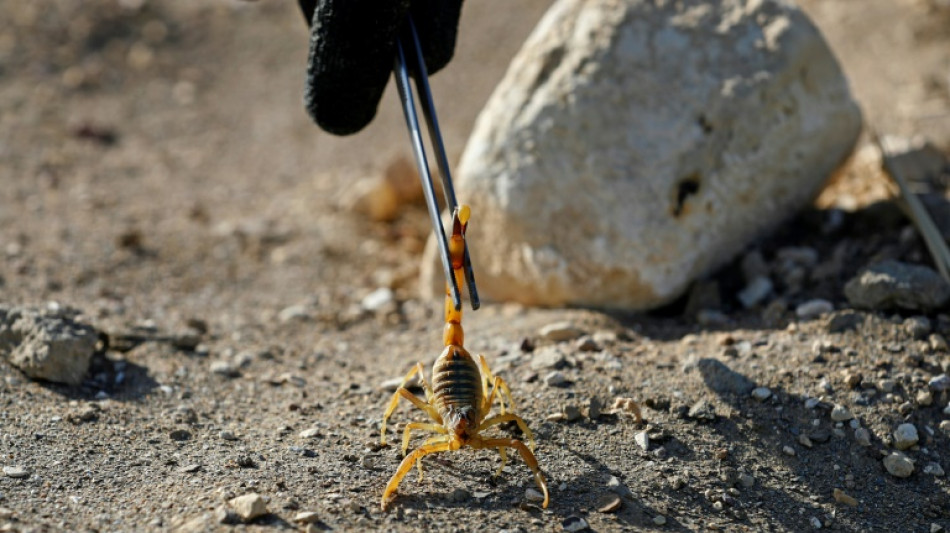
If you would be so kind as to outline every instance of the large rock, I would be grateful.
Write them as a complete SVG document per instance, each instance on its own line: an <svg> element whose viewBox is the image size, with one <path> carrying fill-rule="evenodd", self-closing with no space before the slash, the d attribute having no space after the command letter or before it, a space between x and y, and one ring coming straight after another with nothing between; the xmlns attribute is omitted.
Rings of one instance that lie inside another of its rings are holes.
<svg viewBox="0 0 950 533"><path fill-rule="evenodd" d="M814 25L790 1L746 0L659 2L640 0L559 0L552 6L514 60L478 120L460 164L457 187L459 200L473 207L470 247L481 292L487 297L541 305L573 304L647 309L677 297L694 278L726 262L753 239L769 231L809 201L850 154L861 128L861 117L839 65ZM423 270L423 286L441 295L444 280L431 241Z"/></svg>
<svg viewBox="0 0 950 533"><path fill-rule="evenodd" d="M891 260L886 260L867 267L846 283L844 293L851 305L858 308L875 309L884 309L899 308L915 310L931 310L945 307L950 299L950 285L938 273L926 266L909 264Z"/></svg>
<svg viewBox="0 0 950 533"><path fill-rule="evenodd" d="M8 358L9 362L31 378L76 385L81 384L87 372L98 341L98 333L93 327L75 322L68 314L57 310L37 310L0 307L0 353Z"/></svg>

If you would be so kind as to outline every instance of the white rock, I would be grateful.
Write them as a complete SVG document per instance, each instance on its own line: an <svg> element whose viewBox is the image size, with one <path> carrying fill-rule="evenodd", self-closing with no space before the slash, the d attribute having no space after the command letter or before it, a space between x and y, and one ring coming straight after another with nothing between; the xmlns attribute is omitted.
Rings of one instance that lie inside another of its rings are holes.
<svg viewBox="0 0 950 533"><path fill-rule="evenodd" d="M830 416L831 419L836 422L840 422L847 421L853 418L853 414L845 407L839 404L835 404L832 409Z"/></svg>
<svg viewBox="0 0 950 533"><path fill-rule="evenodd" d="M568 383L568 379L562 372L558 371L553 371L546 375L544 379L545 383L549 386L560 386Z"/></svg>
<svg viewBox="0 0 950 533"><path fill-rule="evenodd" d="M771 390L766 387L757 387L751 391L751 396L758 401L764 401L769 398L772 394Z"/></svg>
<svg viewBox="0 0 950 533"><path fill-rule="evenodd" d="M796 315L797 317L805 320L817 318L834 310L834 307L832 303L823 299L812 299L801 304L796 307Z"/></svg>
<svg viewBox="0 0 950 533"><path fill-rule="evenodd" d="M268 512L264 499L258 493L252 493L234 498L229 501L230 505L242 520L246 521L250 521L260 516L267 514Z"/></svg>
<svg viewBox="0 0 950 533"><path fill-rule="evenodd" d="M2 468L3 474L7 477L14 478L16 479L29 477L30 473L27 469L17 466L5 466Z"/></svg>
<svg viewBox="0 0 950 533"><path fill-rule="evenodd" d="M484 297L540 305L586 304L611 307L650 308L676 298L694 278L728 261L754 239L766 233L807 203L850 154L861 128L861 119L838 63L815 27L793 3L777 0L728 0L702 3L595 0L557 0L530 36L480 115L458 168L457 192L473 209L469 246L477 251L478 287ZM421 286L441 295L442 276L433 239L429 242Z"/></svg>
<svg viewBox="0 0 950 533"><path fill-rule="evenodd" d="M635 434L634 439L636 443L639 447L645 451L649 451L650 445L650 441L647 431L642 431Z"/></svg>
<svg viewBox="0 0 950 533"><path fill-rule="evenodd" d="M544 326L539 330L539 334L543 337L556 342L563 342L573 340L580 337L586 333L585 331L568 322L558 322Z"/></svg>
<svg viewBox="0 0 950 533"><path fill-rule="evenodd" d="M364 297L361 301L361 307L366 310L372 312L380 311L394 302L395 296L392 290L386 287L383 287L375 290Z"/></svg>
<svg viewBox="0 0 950 533"><path fill-rule="evenodd" d="M893 452L883 460L883 462L885 467L888 472L895 477L904 478L909 477L914 471L914 462L902 452Z"/></svg>
<svg viewBox="0 0 950 533"><path fill-rule="evenodd" d="M899 425L894 432L894 444L897 449L901 450L905 450L910 448L918 443L919 439L918 433L916 428L913 424L907 423Z"/></svg>

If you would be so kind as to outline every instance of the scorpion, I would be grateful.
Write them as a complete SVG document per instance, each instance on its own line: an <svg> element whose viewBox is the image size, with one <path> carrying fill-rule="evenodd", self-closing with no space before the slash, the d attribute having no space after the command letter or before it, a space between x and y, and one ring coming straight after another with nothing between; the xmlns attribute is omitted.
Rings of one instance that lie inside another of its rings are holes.
<svg viewBox="0 0 950 533"><path fill-rule="evenodd" d="M507 461L507 448L517 450L534 475L535 480L544 495L542 507L547 508L549 500L546 480L540 469L534 453L533 435L522 418L512 412L514 407L509 388L501 377L493 375L484 357L478 355L478 364L463 346L464 333L461 324L461 310L455 308L447 282L445 306L444 349L432 367L432 387L426 382L422 362L417 363L405 377L389 403L381 424L381 444L386 446L386 426L388 421L402 397L430 416L433 423L411 422L405 426L402 448L404 458L383 492L381 506L384 511L394 498L399 484L415 463L418 467L420 482L423 476L421 459L428 454L458 450L466 445L476 449L497 449L501 457L501 464L494 476L500 475ZM462 266L465 250L465 235L471 208L462 204L453 211L452 234L447 246L456 283L461 287L464 279ZM507 422L515 422L528 440L528 445L514 438L486 438L480 434L489 428ZM430 431L437 434L407 455L412 430ZM425 394L425 401L416 396L405 387L416 374L420 378ZM488 416L496 399L500 405L499 414Z"/></svg>

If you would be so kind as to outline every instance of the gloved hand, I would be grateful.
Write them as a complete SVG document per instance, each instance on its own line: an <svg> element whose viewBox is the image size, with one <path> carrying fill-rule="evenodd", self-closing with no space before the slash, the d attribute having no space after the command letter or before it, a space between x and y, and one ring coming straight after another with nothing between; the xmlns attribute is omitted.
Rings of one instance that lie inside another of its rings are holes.
<svg viewBox="0 0 950 533"><path fill-rule="evenodd" d="M312 119L323 129L338 136L358 132L372 120L392 70L396 51L396 42L408 12L414 20L429 75L436 72L449 63L454 51L462 0L297 0L311 28L310 46L305 93L305 105Z"/></svg>

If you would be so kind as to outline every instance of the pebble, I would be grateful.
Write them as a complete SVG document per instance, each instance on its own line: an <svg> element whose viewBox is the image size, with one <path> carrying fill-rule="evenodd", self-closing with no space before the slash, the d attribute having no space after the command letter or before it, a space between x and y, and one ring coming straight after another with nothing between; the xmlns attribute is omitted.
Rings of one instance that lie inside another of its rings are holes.
<svg viewBox="0 0 950 533"><path fill-rule="evenodd" d="M29 477L30 473L27 469L17 466L4 466L2 470L5 476L16 479Z"/></svg>
<svg viewBox="0 0 950 533"><path fill-rule="evenodd" d="M191 434L187 430L181 429L174 429L169 434L169 438L176 441L183 441L187 440L191 438Z"/></svg>
<svg viewBox="0 0 950 533"><path fill-rule="evenodd" d="M746 488L750 488L754 486L756 480L752 475L745 473L740 473L738 477L739 484Z"/></svg>
<svg viewBox="0 0 950 533"><path fill-rule="evenodd" d="M936 351L941 351L943 352L950 351L950 346L944 336L938 333L930 334L929 341L931 350Z"/></svg>
<svg viewBox="0 0 950 533"><path fill-rule="evenodd" d="M930 533L940 533L945 530L942 526L936 523L931 523L929 529Z"/></svg>
<svg viewBox="0 0 950 533"><path fill-rule="evenodd" d="M733 370L727 365L717 359L709 358L702 358L695 363L695 369L698 371L707 387L720 394L749 394L755 387L755 383L742 374Z"/></svg>
<svg viewBox="0 0 950 533"><path fill-rule="evenodd" d="M896 477L903 478L909 477L914 472L914 465L912 460L906 455L900 452L893 452L883 460L884 465L888 473Z"/></svg>
<svg viewBox="0 0 950 533"><path fill-rule="evenodd" d="M202 468L200 464L190 464L185 466L180 469L180 472L185 473L193 473L198 471Z"/></svg>
<svg viewBox="0 0 950 533"><path fill-rule="evenodd" d="M806 409L814 409L819 405L820 401L820 400L816 398L810 397L805 400L804 405Z"/></svg>
<svg viewBox="0 0 950 533"><path fill-rule="evenodd" d="M587 415L589 419L593 420L597 420L601 416L603 408L602 402L596 397L591 397L588 403Z"/></svg>
<svg viewBox="0 0 950 533"><path fill-rule="evenodd" d="M648 451L650 446L650 439L646 430L635 434L634 440L639 447L645 451Z"/></svg>
<svg viewBox="0 0 950 533"><path fill-rule="evenodd" d="M786 445L787 446L783 446L782 451L785 455L790 456L794 456L796 455L796 451L790 446Z"/></svg>
<svg viewBox="0 0 950 533"><path fill-rule="evenodd" d="M891 379L884 379L879 382L877 388L885 393L889 393L893 392L896 386L896 382Z"/></svg>
<svg viewBox="0 0 950 533"><path fill-rule="evenodd" d="M395 302L395 295L391 289L387 287L381 287L366 295L360 302L360 306L367 311L372 312L377 312L385 309Z"/></svg>
<svg viewBox="0 0 950 533"><path fill-rule="evenodd" d="M845 407L839 404L835 404L830 414L830 418L834 421L839 422L847 421L853 418L852 413Z"/></svg>
<svg viewBox="0 0 950 533"><path fill-rule="evenodd" d="M544 381L546 385L554 387L559 386L563 386L567 384L568 380L566 376L560 371L552 371L544 377Z"/></svg>
<svg viewBox="0 0 950 533"><path fill-rule="evenodd" d="M870 433L868 429L862 427L855 430L854 434L857 444L861 446L866 447L871 445L870 437L871 437Z"/></svg>
<svg viewBox="0 0 950 533"><path fill-rule="evenodd" d="M847 373L844 378L846 385L851 389L856 389L861 383L864 377L859 373Z"/></svg>
<svg viewBox="0 0 950 533"><path fill-rule="evenodd" d="M714 406L706 400L700 400L690 407L687 413L687 417L698 420L715 420L717 415L716 414Z"/></svg>
<svg viewBox="0 0 950 533"><path fill-rule="evenodd" d="M581 411L577 406L572 404L569 404L564 407L563 412L564 418L569 422L573 422L581 419L583 415Z"/></svg>
<svg viewBox="0 0 950 533"><path fill-rule="evenodd" d="M913 412L915 407L914 404L908 401L909 402L904 402L898 406L898 411L902 416L906 416Z"/></svg>
<svg viewBox="0 0 950 533"><path fill-rule="evenodd" d="M313 427L314 428L309 428L302 431L297 435L303 439L310 439L315 438L321 436L321 432L319 428Z"/></svg>
<svg viewBox="0 0 950 533"><path fill-rule="evenodd" d="M667 520L665 516L661 515L658 515L653 518L653 523L658 526L662 526L666 524Z"/></svg>
<svg viewBox="0 0 950 533"><path fill-rule="evenodd" d="M530 502L535 503L539 503L543 502L544 498L543 493L533 488L527 488L525 491L525 499Z"/></svg>
<svg viewBox="0 0 950 533"><path fill-rule="evenodd" d="M307 321L310 317L310 313L306 305L292 305L281 310L278 314L278 320L282 323L287 323L293 321Z"/></svg>
<svg viewBox="0 0 950 533"><path fill-rule="evenodd" d="M239 372L230 362L218 360L220 361L215 361L210 364L210 371L215 374L232 378L241 376Z"/></svg>
<svg viewBox="0 0 950 533"><path fill-rule="evenodd" d="M760 275L751 280L737 295L737 297L745 308L752 308L763 302L773 290L773 282L766 276Z"/></svg>
<svg viewBox="0 0 950 533"><path fill-rule="evenodd" d="M752 390L751 395L754 399L761 402L767 400L772 395L772 391L766 387L758 387Z"/></svg>
<svg viewBox="0 0 950 533"><path fill-rule="evenodd" d="M472 498L471 493L467 490L463 488L456 488L450 495L450 500L459 503L468 501ZM359 511L362 508L358 506L355 510Z"/></svg>
<svg viewBox="0 0 950 533"><path fill-rule="evenodd" d="M937 477L941 477L945 475L945 472L941 465L935 462L930 462L924 467L923 471L925 474L929 474L933 475Z"/></svg>
<svg viewBox="0 0 950 533"><path fill-rule="evenodd" d="M924 339L930 334L932 327L930 320L924 316L914 316L904 320L903 326L906 332L916 339Z"/></svg>
<svg viewBox="0 0 950 533"><path fill-rule="evenodd" d="M530 364L530 369L538 371L548 369L561 369L569 366L564 353L557 346L549 346L535 351L531 357Z"/></svg>
<svg viewBox="0 0 950 533"><path fill-rule="evenodd" d="M933 394L929 391L919 391L916 396L916 401L918 405L925 407L929 406L933 404Z"/></svg>
<svg viewBox="0 0 950 533"><path fill-rule="evenodd" d="M950 432L950 420L943 420L945 421L941 421L938 427L942 430L946 432ZM948 409L950 409L950 406L948 406Z"/></svg>
<svg viewBox="0 0 950 533"><path fill-rule="evenodd" d="M14 514L13 510L6 508L0 507L0 520L7 520L11 519L14 515Z"/></svg>
<svg viewBox="0 0 950 533"><path fill-rule="evenodd" d="M312 524L316 523L320 520L319 515L315 512L303 511L296 514L293 519L294 522L306 524Z"/></svg>
<svg viewBox="0 0 950 533"><path fill-rule="evenodd" d="M813 447L813 442L806 434L802 433L798 437L798 442L803 446L809 449Z"/></svg>
<svg viewBox="0 0 950 533"><path fill-rule="evenodd" d="M823 299L813 299L797 305L795 312L797 317L804 320L816 319L823 315L834 311L834 307L832 303Z"/></svg>
<svg viewBox="0 0 950 533"><path fill-rule="evenodd" d="M833 491L833 497L837 503L841 503L853 507L857 506L859 504L858 500L841 490L842 489L835 488Z"/></svg>
<svg viewBox="0 0 950 533"><path fill-rule="evenodd" d="M601 350L601 346L590 336L586 336L579 339L576 344L575 348L579 351L584 352L597 352Z"/></svg>
<svg viewBox="0 0 950 533"><path fill-rule="evenodd" d="M238 440L238 437L232 432L228 430L223 430L219 433L219 437L224 440L229 441L234 441Z"/></svg>
<svg viewBox="0 0 950 533"><path fill-rule="evenodd" d="M812 517L811 516L810 521L811 526L815 529L821 529L822 527L822 522L816 517Z"/></svg>
<svg viewBox="0 0 950 533"><path fill-rule="evenodd" d="M590 527L585 519L579 516L574 515L567 518L561 523L564 530L570 533L574 533L582 531Z"/></svg>
<svg viewBox="0 0 950 533"><path fill-rule="evenodd" d="M251 493L234 498L229 501L230 505L242 520L246 522L253 520L268 513L267 507L262 496L256 493Z"/></svg>
<svg viewBox="0 0 950 533"><path fill-rule="evenodd" d="M903 263L892 260L886 260L867 267L845 284L844 293L851 305L858 308L885 309L898 307L908 309L933 309L943 307L950 298L950 285L937 272L926 266Z"/></svg>
<svg viewBox="0 0 950 533"><path fill-rule="evenodd" d="M544 338L556 342L564 342L573 340L583 336L587 333L570 322L559 322L546 325L539 330L539 335Z"/></svg>
<svg viewBox="0 0 950 533"><path fill-rule="evenodd" d="M904 450L911 448L918 443L919 439L918 431L914 425L909 423L903 423L898 426L894 432L894 444L897 449Z"/></svg>
<svg viewBox="0 0 950 533"><path fill-rule="evenodd" d="M950 389L950 377L946 374L941 374L929 380L928 385L932 390L939 392L945 391Z"/></svg>

